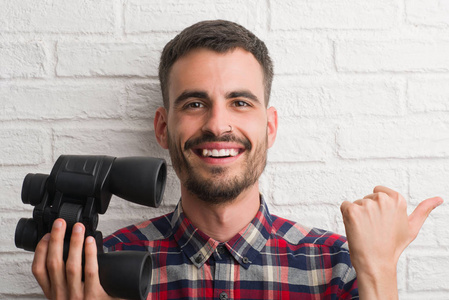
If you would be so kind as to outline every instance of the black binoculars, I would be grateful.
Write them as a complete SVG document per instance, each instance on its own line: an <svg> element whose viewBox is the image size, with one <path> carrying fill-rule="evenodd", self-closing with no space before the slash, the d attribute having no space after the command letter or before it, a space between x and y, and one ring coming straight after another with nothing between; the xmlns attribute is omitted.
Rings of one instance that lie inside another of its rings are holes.
<svg viewBox="0 0 449 300"><path fill-rule="evenodd" d="M67 227L65 236L63 258L67 259L72 228L75 223L79 222L83 223L86 229L86 236L93 236L97 244L100 282L104 289L110 296L128 299L145 299L148 294L152 270L151 257L148 252L128 251L123 251L104 253L101 232L96 230L98 223L98 214L104 214L108 207L112 194L134 203L152 207L158 207L162 199L166 178L166 162L162 159L147 157L128 157L118 158L107 156L69 155L62 155L57 160L50 174L28 174L24 179L21 196L23 204L30 204L34 206L33 217L29 219L21 218L17 225L15 233L15 246L30 251L35 251L37 244L46 233L50 232L54 221L59 218L63 218L67 223Z"/></svg>

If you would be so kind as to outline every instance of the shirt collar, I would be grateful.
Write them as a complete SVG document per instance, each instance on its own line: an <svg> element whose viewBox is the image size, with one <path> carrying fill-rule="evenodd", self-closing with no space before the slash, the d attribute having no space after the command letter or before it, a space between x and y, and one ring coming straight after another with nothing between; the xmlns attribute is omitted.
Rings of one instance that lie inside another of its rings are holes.
<svg viewBox="0 0 449 300"><path fill-rule="evenodd" d="M183 213L180 200L172 216L171 223L175 239L182 250L196 267L200 268L210 257L216 250L218 245L224 245L229 251L236 261L246 269L249 267L265 245L271 232L272 222L271 216L262 195L260 197L260 207L255 217L245 228L226 243L221 243L209 237L190 222Z"/></svg>

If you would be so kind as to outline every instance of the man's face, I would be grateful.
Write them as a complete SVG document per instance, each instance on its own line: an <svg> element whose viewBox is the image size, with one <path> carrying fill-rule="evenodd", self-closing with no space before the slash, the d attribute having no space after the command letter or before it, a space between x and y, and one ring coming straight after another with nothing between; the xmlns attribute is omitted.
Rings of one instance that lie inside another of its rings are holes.
<svg viewBox="0 0 449 300"><path fill-rule="evenodd" d="M160 133L162 137L157 139L163 147L168 147L174 168L183 185L189 192L210 203L222 203L233 200L243 191L256 183L265 166L267 149L273 144L277 127L277 118L275 108L266 109L265 105L262 68L252 54L239 48L224 54L205 49L194 50L175 62L170 73L168 90L170 105L168 113L162 110L165 122L156 114L155 126L156 134Z"/></svg>

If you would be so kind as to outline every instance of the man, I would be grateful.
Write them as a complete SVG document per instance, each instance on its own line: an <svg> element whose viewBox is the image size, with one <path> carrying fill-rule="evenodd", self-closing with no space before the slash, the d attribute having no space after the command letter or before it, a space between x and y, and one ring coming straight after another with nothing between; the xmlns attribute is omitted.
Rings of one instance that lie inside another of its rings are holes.
<svg viewBox="0 0 449 300"><path fill-rule="evenodd" d="M316 229L307 229L293 222L271 215L259 191L258 180L265 166L267 149L273 145L277 130L277 111L268 105L273 71L271 61L264 43L240 25L225 21L207 21L198 23L186 29L166 45L162 54L159 72L164 105L156 111L154 124L157 141L164 148L169 149L174 168L181 183L181 200L173 213L120 230L105 239L104 245L107 251L130 249L152 252L153 270L149 299L358 299L397 299L396 267L400 254L415 237L430 211L443 201L439 198L424 200L408 218L405 201L397 192L384 187L375 187L374 193L352 203L346 201L341 206L351 253L350 258L346 240L341 236ZM56 220L50 235L46 235L37 246L33 267L33 273L48 299L108 299L107 295L99 284L95 245L89 236L85 241L85 284L81 280L81 256L84 239L84 228L80 223L74 226L68 259L65 267L62 258L62 241L66 226L64 221Z"/></svg>

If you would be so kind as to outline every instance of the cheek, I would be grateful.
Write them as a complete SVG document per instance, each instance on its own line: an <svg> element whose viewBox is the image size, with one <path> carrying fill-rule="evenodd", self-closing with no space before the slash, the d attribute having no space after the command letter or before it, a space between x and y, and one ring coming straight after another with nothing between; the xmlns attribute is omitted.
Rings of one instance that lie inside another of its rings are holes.
<svg viewBox="0 0 449 300"><path fill-rule="evenodd" d="M187 138L187 139L192 136L199 133L204 124L203 119L201 116L194 117L188 116L182 116L184 117L178 116L173 116L174 120L171 120L169 127L172 131L177 133L177 136L181 136Z"/></svg>
<svg viewBox="0 0 449 300"><path fill-rule="evenodd" d="M265 123L257 122L252 122L252 121L248 119L247 122L243 123L239 128L241 128L241 133L253 143L258 142L262 140L266 140L267 136L267 127Z"/></svg>
<svg viewBox="0 0 449 300"><path fill-rule="evenodd" d="M172 144L176 145L178 147L183 148L187 140L194 136L194 130L192 130L192 126L187 125L179 123L177 123L177 125L169 128L170 136Z"/></svg>

